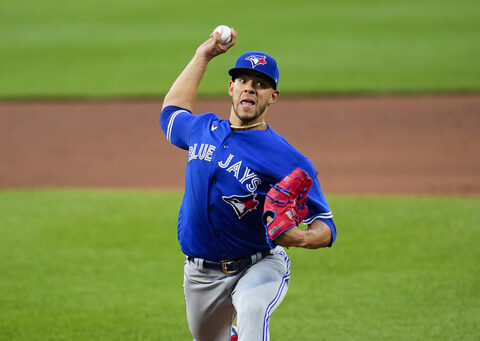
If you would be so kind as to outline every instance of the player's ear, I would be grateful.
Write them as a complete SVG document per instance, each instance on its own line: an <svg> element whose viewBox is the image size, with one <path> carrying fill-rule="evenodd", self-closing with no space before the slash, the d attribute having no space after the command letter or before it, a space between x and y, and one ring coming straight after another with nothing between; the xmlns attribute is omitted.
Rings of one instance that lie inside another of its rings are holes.
<svg viewBox="0 0 480 341"><path fill-rule="evenodd" d="M272 94L271 95L268 103L271 104L275 103L279 97L280 91L278 90L273 90Z"/></svg>
<svg viewBox="0 0 480 341"><path fill-rule="evenodd" d="M228 87L228 91L230 96L232 96L233 92L234 82L232 81L230 81Z"/></svg>

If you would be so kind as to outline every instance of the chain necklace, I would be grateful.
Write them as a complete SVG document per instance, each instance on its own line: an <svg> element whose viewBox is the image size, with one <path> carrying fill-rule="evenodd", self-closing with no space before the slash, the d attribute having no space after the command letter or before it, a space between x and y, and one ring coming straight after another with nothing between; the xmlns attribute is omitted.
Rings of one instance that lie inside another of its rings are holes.
<svg viewBox="0 0 480 341"><path fill-rule="evenodd" d="M245 126L239 126L230 124L230 127L236 129L240 129L245 130L259 126L263 124L267 125L266 124L265 121L262 121L257 123Z"/></svg>

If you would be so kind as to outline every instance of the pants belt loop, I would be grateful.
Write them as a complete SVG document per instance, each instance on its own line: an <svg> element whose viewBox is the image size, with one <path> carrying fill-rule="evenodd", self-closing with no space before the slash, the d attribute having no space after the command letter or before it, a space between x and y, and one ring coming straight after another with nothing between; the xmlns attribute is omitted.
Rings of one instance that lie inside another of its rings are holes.
<svg viewBox="0 0 480 341"><path fill-rule="evenodd" d="M203 264L204 260L200 258L194 258L195 269L196 268L198 270L203 270L204 268Z"/></svg>
<svg viewBox="0 0 480 341"><path fill-rule="evenodd" d="M262 252L261 251L251 255L252 263L253 264L254 264L259 261L263 258Z"/></svg>

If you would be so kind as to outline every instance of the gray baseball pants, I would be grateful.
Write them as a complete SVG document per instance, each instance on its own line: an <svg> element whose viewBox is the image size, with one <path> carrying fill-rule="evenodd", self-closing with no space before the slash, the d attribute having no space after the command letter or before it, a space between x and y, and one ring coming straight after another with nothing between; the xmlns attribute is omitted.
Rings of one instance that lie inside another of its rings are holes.
<svg viewBox="0 0 480 341"><path fill-rule="evenodd" d="M244 270L234 275L227 275L218 270L203 268L203 260L198 258L193 261L186 261L184 269L184 291L188 324L195 341L229 341L232 326L236 316L239 341L269 341L269 324L270 314L276 309L283 299L288 289L290 274L290 260L282 247L277 246L270 255L260 259L258 255L253 255L255 262Z"/></svg>

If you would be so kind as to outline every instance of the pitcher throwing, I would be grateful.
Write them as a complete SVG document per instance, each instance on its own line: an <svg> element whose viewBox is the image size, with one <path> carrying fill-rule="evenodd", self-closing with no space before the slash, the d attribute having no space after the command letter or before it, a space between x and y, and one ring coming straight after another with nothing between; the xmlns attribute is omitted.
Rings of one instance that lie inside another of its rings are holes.
<svg viewBox="0 0 480 341"><path fill-rule="evenodd" d="M228 119L222 119L214 113L194 114L197 90L209 63L217 56L228 51L236 42L236 33L233 29L231 42L221 45L218 32L199 46L193 58L174 83L165 98L160 119L161 126L168 140L176 146L187 151L186 184L178 221L178 239L186 260L184 267L184 291L188 324L194 339L198 341L228 341L236 317L239 341L269 340L269 323L271 314L282 301L288 289L290 276L290 261L283 247L300 247L312 249L331 246L336 238L336 230L329 207L322 193L314 165L265 122L267 109L279 99L279 71L276 61L266 53L255 51L243 53L228 72L231 78L227 88L232 101ZM297 225L303 221L309 227L301 230Z"/></svg>

